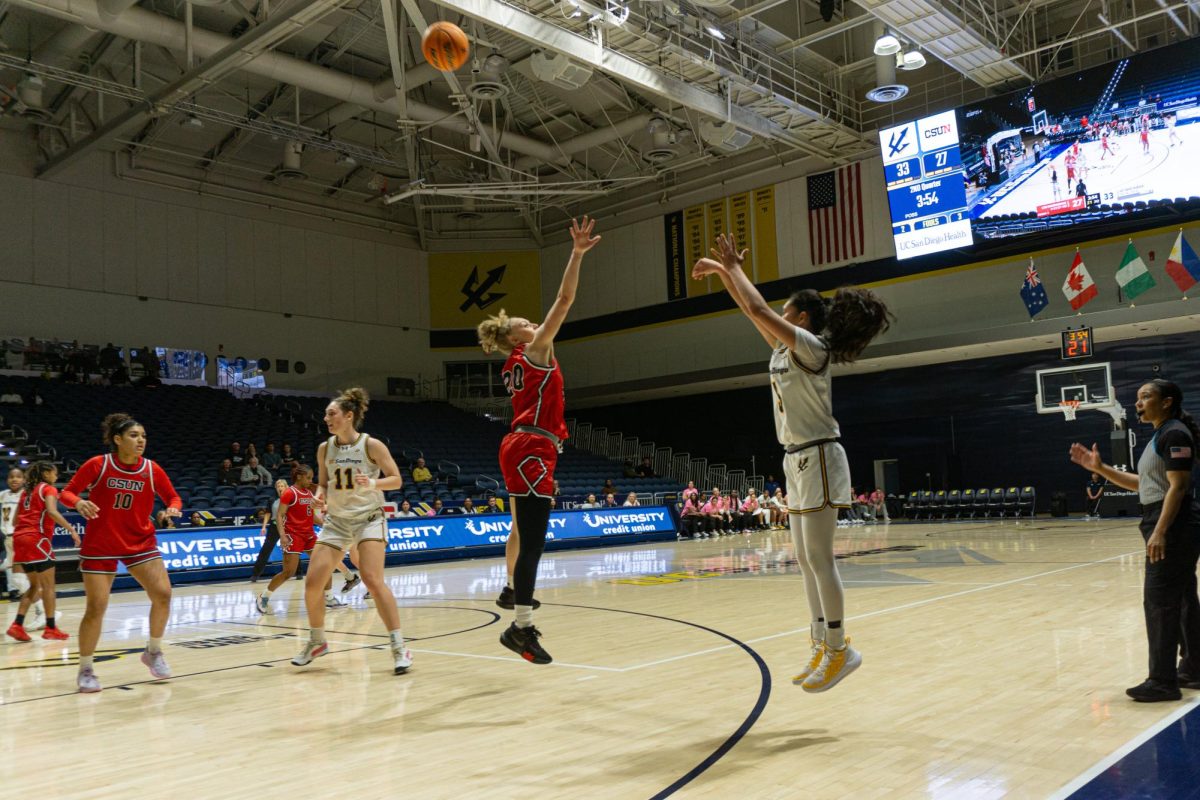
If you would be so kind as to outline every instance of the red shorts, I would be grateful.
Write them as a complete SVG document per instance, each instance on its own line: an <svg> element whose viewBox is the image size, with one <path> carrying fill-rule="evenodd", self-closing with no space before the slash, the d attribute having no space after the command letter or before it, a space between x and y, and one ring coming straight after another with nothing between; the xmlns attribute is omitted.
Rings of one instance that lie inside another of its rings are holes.
<svg viewBox="0 0 1200 800"><path fill-rule="evenodd" d="M311 531L295 533L287 532L289 544L282 549L285 554L299 554L311 552L317 540L315 532Z"/></svg>
<svg viewBox="0 0 1200 800"><path fill-rule="evenodd" d="M543 436L529 433L509 433L504 438L500 447L499 458L506 489L511 496L536 496L548 498L553 496L554 470L557 462L558 450L555 444Z"/></svg>
<svg viewBox="0 0 1200 800"><path fill-rule="evenodd" d="M156 548L152 551L116 557L98 557L80 556L80 572L87 573L116 574L118 562L123 563L127 569L162 557L162 553Z"/></svg>
<svg viewBox="0 0 1200 800"><path fill-rule="evenodd" d="M50 540L38 533L30 534L17 534L13 536L13 563L22 565L54 560L54 555Z"/></svg>

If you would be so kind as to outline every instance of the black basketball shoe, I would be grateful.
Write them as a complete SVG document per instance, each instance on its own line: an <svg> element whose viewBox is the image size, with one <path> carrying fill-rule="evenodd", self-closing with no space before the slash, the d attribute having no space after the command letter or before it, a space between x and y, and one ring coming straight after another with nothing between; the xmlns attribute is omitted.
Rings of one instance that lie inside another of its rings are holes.
<svg viewBox="0 0 1200 800"><path fill-rule="evenodd" d="M515 589L506 585L499 596L495 601L497 606L512 611L515 607ZM537 599L532 599L532 608L536 610L542 605Z"/></svg>
<svg viewBox="0 0 1200 800"><path fill-rule="evenodd" d="M507 648L534 664L548 664L552 662L552 658L541 646L538 640L542 634L534 627L520 628L514 622L500 635L500 642Z"/></svg>
<svg viewBox="0 0 1200 800"><path fill-rule="evenodd" d="M1196 689L1200 689L1200 674L1193 674L1180 670L1177 675L1179 688Z"/></svg>
<svg viewBox="0 0 1200 800"><path fill-rule="evenodd" d="M1126 694L1137 702L1150 702L1177 701L1182 698L1181 691L1176 687L1152 679L1148 679L1140 685L1126 689Z"/></svg>

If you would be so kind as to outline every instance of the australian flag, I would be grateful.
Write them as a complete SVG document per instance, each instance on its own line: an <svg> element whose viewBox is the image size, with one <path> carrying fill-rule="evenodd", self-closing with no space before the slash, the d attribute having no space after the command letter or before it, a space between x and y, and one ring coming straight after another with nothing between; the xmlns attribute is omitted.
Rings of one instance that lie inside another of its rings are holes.
<svg viewBox="0 0 1200 800"><path fill-rule="evenodd" d="M1048 305L1048 297L1043 284L1039 276L1031 258L1021 290L1021 296L1031 319Z"/></svg>

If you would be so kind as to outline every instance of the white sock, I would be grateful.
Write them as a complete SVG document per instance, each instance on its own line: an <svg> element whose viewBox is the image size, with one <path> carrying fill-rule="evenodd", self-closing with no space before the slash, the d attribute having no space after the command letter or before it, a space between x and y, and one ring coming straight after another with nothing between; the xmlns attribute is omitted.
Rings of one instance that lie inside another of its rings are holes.
<svg viewBox="0 0 1200 800"><path fill-rule="evenodd" d="M520 628L525 628L533 626L533 609L532 605L515 605L516 619L516 625Z"/></svg>
<svg viewBox="0 0 1200 800"><path fill-rule="evenodd" d="M826 627L824 621L818 620L813 620L810 624L810 638L815 641L822 642L826 640Z"/></svg>
<svg viewBox="0 0 1200 800"><path fill-rule="evenodd" d="M505 587L510 590L514 589L513 588L512 577L508 576L506 579Z"/></svg>
<svg viewBox="0 0 1200 800"><path fill-rule="evenodd" d="M834 650L842 650L845 646L845 629L841 626L834 628L826 627L825 643Z"/></svg>
<svg viewBox="0 0 1200 800"><path fill-rule="evenodd" d="M149 637L147 641L146 651L153 654L162 652L162 641L161 637L157 638L153 637Z"/></svg>
<svg viewBox="0 0 1200 800"><path fill-rule="evenodd" d="M79 658L79 666L81 670L93 667L94 656L82 656L82 654Z"/></svg>
<svg viewBox="0 0 1200 800"><path fill-rule="evenodd" d="M334 594L332 589L325 591L325 597L327 601L335 598Z"/></svg>
<svg viewBox="0 0 1200 800"><path fill-rule="evenodd" d="M402 649L404 646L404 639L400 628L389 631L389 634L393 648L398 648Z"/></svg>
<svg viewBox="0 0 1200 800"><path fill-rule="evenodd" d="M29 590L31 584L28 577L25 573L13 573L13 580L15 583L17 590L22 593ZM10 587L14 584L10 583Z"/></svg>
<svg viewBox="0 0 1200 800"><path fill-rule="evenodd" d="M323 628L310 628L310 641L317 643L325 642L325 632Z"/></svg>
<svg viewBox="0 0 1200 800"><path fill-rule="evenodd" d="M269 599L273 593L268 589L264 589L261 594L261 597L265 600Z"/></svg>

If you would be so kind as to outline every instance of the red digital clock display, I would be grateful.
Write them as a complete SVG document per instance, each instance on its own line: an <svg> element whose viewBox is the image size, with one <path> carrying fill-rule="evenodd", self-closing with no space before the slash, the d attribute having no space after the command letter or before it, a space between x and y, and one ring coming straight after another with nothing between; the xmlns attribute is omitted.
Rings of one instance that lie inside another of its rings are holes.
<svg viewBox="0 0 1200 800"><path fill-rule="evenodd" d="M1061 335L1061 356L1063 360L1073 360L1092 357L1093 353L1093 340L1092 335L1093 331L1091 327L1086 327L1078 329L1063 331Z"/></svg>

